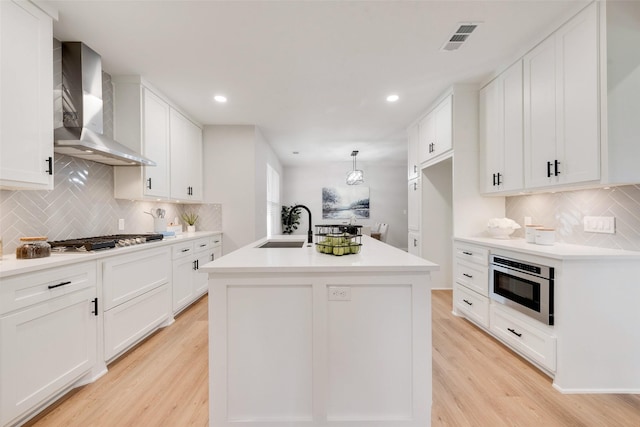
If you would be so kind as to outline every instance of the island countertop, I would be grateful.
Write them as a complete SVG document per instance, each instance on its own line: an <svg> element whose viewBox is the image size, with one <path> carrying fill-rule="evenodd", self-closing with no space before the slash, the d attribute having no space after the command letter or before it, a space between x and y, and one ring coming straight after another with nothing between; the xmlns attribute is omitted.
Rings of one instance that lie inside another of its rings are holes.
<svg viewBox="0 0 640 427"><path fill-rule="evenodd" d="M297 272L325 272L329 269L335 272L390 272L394 271L415 272L422 272L438 270L439 266L434 263L403 251L392 246L367 236L362 236L362 244L360 253L340 256L329 255L317 252L314 244L306 244L306 236L296 235L278 235L262 239L245 246L216 260L200 266L199 270L208 273L243 273L252 272L256 273ZM303 247L297 248L259 248L268 241L296 241L305 242Z"/></svg>

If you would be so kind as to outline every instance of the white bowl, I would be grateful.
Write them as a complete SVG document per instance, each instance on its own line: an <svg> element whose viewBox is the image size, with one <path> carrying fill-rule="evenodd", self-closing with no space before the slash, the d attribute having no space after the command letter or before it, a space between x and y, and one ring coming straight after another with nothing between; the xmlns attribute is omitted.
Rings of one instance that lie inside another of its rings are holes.
<svg viewBox="0 0 640 427"><path fill-rule="evenodd" d="M492 227L488 227L487 230L490 236L497 239L509 239L511 234L515 231L515 228L510 228Z"/></svg>

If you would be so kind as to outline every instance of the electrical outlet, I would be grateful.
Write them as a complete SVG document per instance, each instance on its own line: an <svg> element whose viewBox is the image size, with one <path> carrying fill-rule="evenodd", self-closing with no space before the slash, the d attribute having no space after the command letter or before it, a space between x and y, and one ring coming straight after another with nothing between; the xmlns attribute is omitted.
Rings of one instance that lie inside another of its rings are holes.
<svg viewBox="0 0 640 427"><path fill-rule="evenodd" d="M123 219L119 219L118 222L118 229L119 231L123 231L125 228L125 220Z"/></svg>
<svg viewBox="0 0 640 427"><path fill-rule="evenodd" d="M328 301L351 301L351 291L350 287L342 286L328 286Z"/></svg>
<svg viewBox="0 0 640 427"><path fill-rule="evenodd" d="M611 234L615 234L615 217L605 217L585 216L583 222L584 220L584 232L600 233Z"/></svg>

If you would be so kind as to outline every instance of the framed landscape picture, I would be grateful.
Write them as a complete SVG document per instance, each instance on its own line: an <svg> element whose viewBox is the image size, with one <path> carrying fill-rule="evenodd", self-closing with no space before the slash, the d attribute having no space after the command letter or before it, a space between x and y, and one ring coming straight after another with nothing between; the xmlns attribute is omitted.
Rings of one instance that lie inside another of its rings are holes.
<svg viewBox="0 0 640 427"><path fill-rule="evenodd" d="M348 187L326 187L322 189L322 205L323 219L350 219L354 216L358 219L366 219L370 218L369 203L370 205L370 191L369 187L352 186Z"/></svg>

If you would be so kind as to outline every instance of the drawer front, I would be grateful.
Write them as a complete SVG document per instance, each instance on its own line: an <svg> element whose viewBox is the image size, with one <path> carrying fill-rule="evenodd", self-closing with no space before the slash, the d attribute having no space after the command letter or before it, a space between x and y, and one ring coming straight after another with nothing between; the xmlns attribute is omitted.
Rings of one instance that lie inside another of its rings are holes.
<svg viewBox="0 0 640 427"><path fill-rule="evenodd" d="M109 258L103 261L103 281L104 309L108 310L150 290L171 282L171 262L169 248L160 248L156 250L147 250L124 256Z"/></svg>
<svg viewBox="0 0 640 427"><path fill-rule="evenodd" d="M222 235L220 234L216 234L210 238L211 246L215 247L223 245L222 244Z"/></svg>
<svg viewBox="0 0 640 427"><path fill-rule="evenodd" d="M487 297L484 297L473 292L460 285L456 284L454 287L454 305L457 312L463 315L477 324L485 328L489 328L489 301Z"/></svg>
<svg viewBox="0 0 640 427"><path fill-rule="evenodd" d="M504 308L496 304L491 304L490 317L491 324L490 331L508 345L551 371L555 371L556 367L556 337L529 324L519 319Z"/></svg>
<svg viewBox="0 0 640 427"><path fill-rule="evenodd" d="M54 298L75 292L82 289L96 286L96 261L90 261L62 267L52 268L33 273L24 274L2 280L0 288L0 315Z"/></svg>
<svg viewBox="0 0 640 427"><path fill-rule="evenodd" d="M471 245L455 243L455 248L456 258L464 261L481 265L488 266L489 249Z"/></svg>
<svg viewBox="0 0 640 427"><path fill-rule="evenodd" d="M194 246L192 241L181 243L172 246L172 259L174 260L189 256L194 253Z"/></svg>
<svg viewBox="0 0 640 427"><path fill-rule="evenodd" d="M108 361L130 348L168 319L171 315L171 290L168 283L118 306L104 314L104 360Z"/></svg>
<svg viewBox="0 0 640 427"><path fill-rule="evenodd" d="M202 238L204 239L199 239L194 241L193 244L195 252L200 252L205 251L209 248L211 247L211 239L209 238Z"/></svg>
<svg viewBox="0 0 640 427"><path fill-rule="evenodd" d="M455 266L455 281L483 295L488 297L489 293L488 272L488 267L482 266L456 259Z"/></svg>

